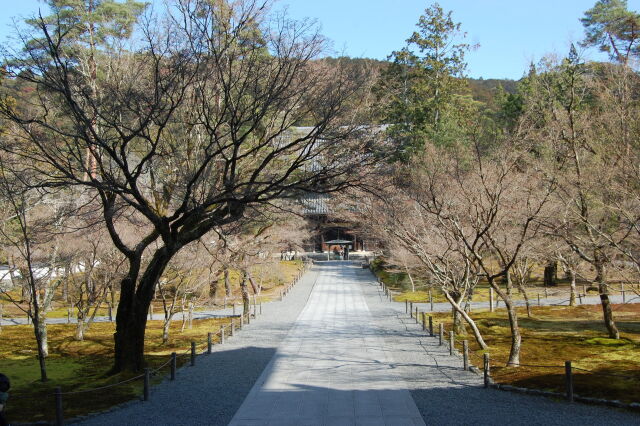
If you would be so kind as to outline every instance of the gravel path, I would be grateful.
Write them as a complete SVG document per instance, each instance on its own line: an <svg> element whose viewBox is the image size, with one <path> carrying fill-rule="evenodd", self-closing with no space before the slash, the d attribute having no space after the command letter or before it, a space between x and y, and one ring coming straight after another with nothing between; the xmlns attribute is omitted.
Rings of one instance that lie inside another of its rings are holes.
<svg viewBox="0 0 640 426"><path fill-rule="evenodd" d="M481 376L463 371L461 358L449 356L448 346L439 346L437 337L431 338L405 312L405 303L389 302L372 278L362 284L367 303L375 319L375 324L380 333L384 334L385 346L392 348L396 371L404 378L426 423L437 425L457 425L466 424L483 425L502 424L525 425L640 425L640 416L630 412L604 407L555 401L549 398L525 395L483 388Z"/></svg>
<svg viewBox="0 0 640 426"><path fill-rule="evenodd" d="M307 272L301 280L282 301L263 304L263 314L237 332L235 337L227 338L225 345L214 345L214 354L197 356L196 367L184 367L178 370L176 382L166 381L152 388L149 402L134 402L123 407L119 407L110 412L89 418L79 423L88 425L227 425L256 381L275 354L276 349L287 334L304 307L318 275L317 267Z"/></svg>
<svg viewBox="0 0 640 426"><path fill-rule="evenodd" d="M373 406L382 402L379 392L387 390L388 400L400 400L410 410L406 395L410 394L426 425L471 424L562 425L640 425L640 418L635 414L610 408L560 402L546 398L482 389L480 376L461 370L461 359L449 356L445 346L438 346L437 338L428 337L404 312L404 304L385 300L371 273L357 264L326 262L313 267L282 303L276 302L263 307L263 315L239 332L224 345L214 347L214 354L199 356L196 367L184 367L178 371L176 382L165 382L152 388L150 401L133 403L117 410L85 420L86 425L227 425L238 411L235 421L239 425L265 424L264 418L254 422L241 418L243 400L247 404L265 384L282 388L286 381L297 380L297 395L285 392L291 399L287 405L284 400L265 401L262 408L268 410L279 404L291 415L302 413L304 399L298 396L323 388L326 395L342 395L347 403L338 409L365 404ZM301 371L296 366L325 369L338 361L346 380L320 380L320 376L312 374L289 374ZM269 425L285 425L324 424L317 422L288 422L276 416L269 419ZM334 297L334 309L302 309ZM282 364L287 374L272 375L281 357L278 352L289 359ZM353 379L365 382L366 376L372 385L356 393ZM309 363L299 356L316 356L321 353L325 363ZM385 424L382 416L376 419L372 417L358 424ZM330 423L325 416L324 425L357 424L345 419ZM340 309L353 311L354 315L339 317ZM312 290L317 281L318 287L317 298L313 297ZM354 353L362 357L360 361L353 362ZM308 387L302 386L304 380L311 380ZM331 318L331 322L321 322L322 317ZM358 340L350 341L349 336L358 336ZM387 423L395 426L408 423Z"/></svg>

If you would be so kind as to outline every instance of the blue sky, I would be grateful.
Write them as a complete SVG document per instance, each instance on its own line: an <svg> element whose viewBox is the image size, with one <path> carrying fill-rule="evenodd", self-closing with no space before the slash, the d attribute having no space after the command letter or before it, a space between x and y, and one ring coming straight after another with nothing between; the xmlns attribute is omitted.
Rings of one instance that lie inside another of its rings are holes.
<svg viewBox="0 0 640 426"><path fill-rule="evenodd" d="M446 10L452 10L455 20L462 23L464 31L468 33L468 42L481 45L467 56L468 74L473 77L496 78L520 78L528 68L528 64L549 53L565 54L571 42L580 40L583 36L583 29L579 19L587 9L593 6L596 0L440 0L440 5ZM307 17L316 19L322 28L322 33L333 41L335 50L351 56L384 59L394 50L400 49L413 30L418 18L431 3L427 0L279 0L277 8L287 7L291 17L298 19ZM5 41L11 30L11 18L17 16L28 16L36 12L43 2L36 0L0 0L3 6L0 18L0 41ZM640 10L640 0L628 0L629 9ZM584 52L587 58L595 59L603 58L597 51Z"/></svg>

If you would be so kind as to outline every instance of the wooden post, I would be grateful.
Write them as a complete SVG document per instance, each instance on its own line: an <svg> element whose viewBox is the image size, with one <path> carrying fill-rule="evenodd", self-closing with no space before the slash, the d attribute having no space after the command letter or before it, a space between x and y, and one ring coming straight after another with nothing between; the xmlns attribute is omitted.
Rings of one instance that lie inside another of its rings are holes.
<svg viewBox="0 0 640 426"><path fill-rule="evenodd" d="M108 305L108 311L109 321L112 322L113 322L113 315L112 306L110 302Z"/></svg>
<svg viewBox="0 0 640 426"><path fill-rule="evenodd" d="M61 387L56 387L55 390L55 398L56 420L56 426L63 426L64 424L63 406L62 399L62 394Z"/></svg>
<svg viewBox="0 0 640 426"><path fill-rule="evenodd" d="M572 368L571 361L565 361L565 373L566 393L566 397L568 402L573 402L574 400L573 389Z"/></svg>
<svg viewBox="0 0 640 426"><path fill-rule="evenodd" d="M494 291L492 287L490 287L489 290L489 304L490 312L494 312Z"/></svg>
<svg viewBox="0 0 640 426"><path fill-rule="evenodd" d="M626 303L626 293L623 289L621 292L622 296L622 302L625 303Z"/></svg>
<svg viewBox="0 0 640 426"><path fill-rule="evenodd" d="M68 324L71 323L71 308L68 308L67 313L67 322Z"/></svg>
<svg viewBox="0 0 640 426"><path fill-rule="evenodd" d="M419 322L419 315L418 308L416 305L415 312L415 321L417 325Z"/></svg>
<svg viewBox="0 0 640 426"><path fill-rule="evenodd" d="M578 294L579 302L580 305L582 305L582 295L580 294Z"/></svg>
<svg viewBox="0 0 640 426"><path fill-rule="evenodd" d="M422 312L422 330L425 331L427 330L426 321L426 313L424 312Z"/></svg>
<svg viewBox="0 0 640 426"><path fill-rule="evenodd" d="M153 305L152 302L149 306L149 320L153 320Z"/></svg>
<svg viewBox="0 0 640 426"><path fill-rule="evenodd" d="M405 300L405 313L409 313L408 300Z"/></svg>
<svg viewBox="0 0 640 426"><path fill-rule="evenodd" d="M583 293L586 297L587 291L587 289L585 284L582 285Z"/></svg>
<svg viewBox="0 0 640 426"><path fill-rule="evenodd" d="M177 356L175 352L171 352L170 375L170 380L174 381L176 377L177 361Z"/></svg>
<svg viewBox="0 0 640 426"><path fill-rule="evenodd" d="M545 299L549 298L548 297L548 291L546 287L544 289L545 295Z"/></svg>
<svg viewBox="0 0 640 426"><path fill-rule="evenodd" d="M490 357L489 353L484 353L483 359L484 361L484 388L488 388L490 384L490 379L489 381L490 375Z"/></svg>
<svg viewBox="0 0 640 426"><path fill-rule="evenodd" d="M442 346L443 344L444 331L444 327L442 323L440 323L439 326L439 345Z"/></svg>
<svg viewBox="0 0 640 426"><path fill-rule="evenodd" d="M469 364L468 357L469 356L468 349L468 342L467 340L463 340L463 368L466 372L469 368Z"/></svg>
<svg viewBox="0 0 640 426"><path fill-rule="evenodd" d="M223 325L221 325L220 330L220 344L224 344L225 340L225 326Z"/></svg>
<svg viewBox="0 0 640 426"><path fill-rule="evenodd" d="M236 305L235 301L233 302L232 315L235 316L236 314Z"/></svg>
<svg viewBox="0 0 640 426"><path fill-rule="evenodd" d="M433 305L432 290L430 289L428 291L429 297L430 309L432 313L433 311Z"/></svg>
<svg viewBox="0 0 640 426"><path fill-rule="evenodd" d="M450 355L452 356L454 355L455 343L455 338L454 331L450 331L449 333L450 345Z"/></svg>
<svg viewBox="0 0 640 426"><path fill-rule="evenodd" d="M191 360L191 366L195 366L196 356L196 343L192 341L191 344L191 357L190 362Z"/></svg>
<svg viewBox="0 0 640 426"><path fill-rule="evenodd" d="M207 334L207 354L211 354L212 352L212 334L213 333L209 332Z"/></svg>
<svg viewBox="0 0 640 426"><path fill-rule="evenodd" d="M260 301L259 306L259 314L262 315L262 301Z"/></svg>
<svg viewBox="0 0 640 426"><path fill-rule="evenodd" d="M430 336L433 337L434 335L433 324L433 320L432 316L429 316L429 328Z"/></svg>
<svg viewBox="0 0 640 426"><path fill-rule="evenodd" d="M144 368L144 372L143 391L143 398L144 402L149 400L150 384L150 369L148 368Z"/></svg>
<svg viewBox="0 0 640 426"><path fill-rule="evenodd" d="M411 300L410 304L410 308L409 310L410 318L414 317L413 316L413 303Z"/></svg>
<svg viewBox="0 0 640 426"><path fill-rule="evenodd" d="M283 299L283 291L281 288L280 293L280 301L284 300Z"/></svg>
<svg viewBox="0 0 640 426"><path fill-rule="evenodd" d="M540 295L538 292L537 297L538 306L541 306Z"/></svg>

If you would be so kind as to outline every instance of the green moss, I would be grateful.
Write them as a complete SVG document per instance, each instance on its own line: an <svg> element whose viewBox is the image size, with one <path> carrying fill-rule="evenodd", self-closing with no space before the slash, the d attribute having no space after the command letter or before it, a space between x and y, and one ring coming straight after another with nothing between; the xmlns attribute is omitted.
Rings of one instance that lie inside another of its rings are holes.
<svg viewBox="0 0 640 426"><path fill-rule="evenodd" d="M612 347L618 347L622 346L633 345L633 342L627 339L613 339L607 338L597 337L595 338L588 339L583 342L592 345L598 345Z"/></svg>

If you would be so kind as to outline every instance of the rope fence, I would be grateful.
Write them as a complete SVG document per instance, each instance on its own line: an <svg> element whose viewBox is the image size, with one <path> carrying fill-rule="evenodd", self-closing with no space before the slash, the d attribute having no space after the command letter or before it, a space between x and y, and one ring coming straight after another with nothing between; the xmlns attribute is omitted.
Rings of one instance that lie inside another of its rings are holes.
<svg viewBox="0 0 640 426"><path fill-rule="evenodd" d="M134 382L143 379L142 401L150 400L151 377L159 374L169 365L169 378L172 382L177 378L177 360L188 358L190 366L196 366L197 355L206 355L211 354L215 336L219 345L223 345L227 338L235 335L236 329L240 329L244 326L250 324L251 317L256 318L262 313L262 301L258 302L254 299L252 304L249 300L248 311L236 316L232 316L229 324L221 325L219 331L207 333L207 340L199 343L192 340L189 348L179 354L172 352L167 361L154 368L145 368L143 373L115 383L94 388L63 392L61 387L55 387L53 394L49 392L41 394L44 398L53 396L55 407L55 420L53 424L57 426L64 426L64 397L101 391ZM291 282L280 291L280 301L284 299L301 279L310 266L309 262L305 262L302 269L297 273ZM34 395L11 395L10 400L32 399Z"/></svg>
<svg viewBox="0 0 640 426"><path fill-rule="evenodd" d="M536 389L522 388L498 383L494 381L491 375L491 360L490 353L486 351L469 351L469 340L463 340L459 343L461 347L460 355L457 350L455 332L445 330L444 323L438 323L438 331L435 330L433 317L413 306L414 302L405 301L405 313L417 323L421 323L421 328L431 337L438 337L438 346L449 346L449 356L462 357L463 365L463 370L475 371L483 374L485 388L493 388L552 396L561 396L570 402L578 401L616 406L636 409L640 408L640 403L625 404L620 402L579 396L574 393L574 372L577 371L605 378L611 377L640 383L640 375L636 376L630 375L601 372L574 366L571 360L567 360L563 365L526 364L519 363L518 367L562 370L564 379L564 392L560 393ZM392 302L392 292L382 280L378 279L378 284L382 295ZM640 299L640 295L622 303L628 304L635 300ZM482 367L479 369L471 364L470 360Z"/></svg>

